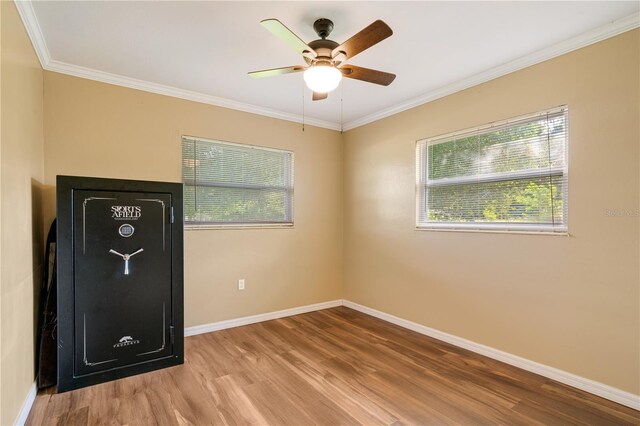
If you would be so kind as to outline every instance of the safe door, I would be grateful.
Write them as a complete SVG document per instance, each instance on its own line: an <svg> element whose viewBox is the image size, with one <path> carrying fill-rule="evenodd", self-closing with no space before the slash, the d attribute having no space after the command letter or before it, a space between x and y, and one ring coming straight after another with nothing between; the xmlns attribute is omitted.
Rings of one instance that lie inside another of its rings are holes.
<svg viewBox="0 0 640 426"><path fill-rule="evenodd" d="M129 185L122 189L86 188L72 190L71 215L71 293L72 320L59 323L60 332L65 325L72 327L72 361L71 388L108 380L182 362L182 332L178 333L180 341L176 346L176 324L182 325L182 298L181 273L179 289L175 284L175 258L178 254L182 265L182 241L175 242L175 201L173 192L154 191L153 185ZM58 385L59 390L64 390L68 378L63 375Z"/></svg>

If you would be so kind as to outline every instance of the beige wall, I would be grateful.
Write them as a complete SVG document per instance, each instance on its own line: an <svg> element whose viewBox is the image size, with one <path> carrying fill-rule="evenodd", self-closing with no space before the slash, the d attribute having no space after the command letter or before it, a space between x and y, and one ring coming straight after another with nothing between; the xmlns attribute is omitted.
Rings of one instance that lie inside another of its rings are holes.
<svg viewBox="0 0 640 426"><path fill-rule="evenodd" d="M181 134L292 150L295 154L295 225L293 229L223 230L194 230L185 232L185 324L190 326L342 298L342 146L339 132L307 126L303 133L299 124L129 89L45 71L45 182L46 186L45 221L49 223L54 213L53 185L58 174L181 182ZM246 279L246 291L237 291L238 278Z"/></svg>
<svg viewBox="0 0 640 426"><path fill-rule="evenodd" d="M1 220L0 283L0 336L1 404L0 425L13 424L35 379L34 366L35 319L36 301L40 284L42 249L41 188L43 180L43 73L13 2L2 1L1 6L1 141L0 216Z"/></svg>
<svg viewBox="0 0 640 426"><path fill-rule="evenodd" d="M345 297L350 300L452 334L623 389L640 395L640 268L640 221L637 214L623 217L606 217L606 209L627 209L637 213L640 206L639 143L640 145L639 33L636 30L345 133L345 247ZM415 140L425 138L564 104L570 108L569 176L569 237L457 232L415 231Z"/></svg>

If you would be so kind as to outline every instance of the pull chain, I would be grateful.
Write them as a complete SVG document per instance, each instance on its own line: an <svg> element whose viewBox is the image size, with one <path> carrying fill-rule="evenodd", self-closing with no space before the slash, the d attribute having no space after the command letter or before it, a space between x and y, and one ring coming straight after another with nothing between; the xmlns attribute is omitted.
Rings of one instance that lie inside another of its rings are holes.
<svg viewBox="0 0 640 426"><path fill-rule="evenodd" d="M305 89L305 84L303 79L302 82L302 130L304 133L305 129L305 95L304 97Z"/></svg>

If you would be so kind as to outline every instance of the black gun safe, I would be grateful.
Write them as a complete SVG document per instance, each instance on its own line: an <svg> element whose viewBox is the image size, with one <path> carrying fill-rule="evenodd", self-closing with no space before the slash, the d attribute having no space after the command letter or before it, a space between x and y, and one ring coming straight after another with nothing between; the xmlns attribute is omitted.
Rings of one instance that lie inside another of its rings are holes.
<svg viewBox="0 0 640 426"><path fill-rule="evenodd" d="M183 184L80 177L58 176L57 180L58 298L58 391L61 392L183 363Z"/></svg>

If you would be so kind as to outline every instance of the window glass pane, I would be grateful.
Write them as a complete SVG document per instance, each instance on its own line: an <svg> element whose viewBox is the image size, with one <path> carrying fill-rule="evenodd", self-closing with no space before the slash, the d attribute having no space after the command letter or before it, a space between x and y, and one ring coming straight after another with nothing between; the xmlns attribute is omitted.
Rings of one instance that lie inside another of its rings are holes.
<svg viewBox="0 0 640 426"><path fill-rule="evenodd" d="M195 216L196 211L195 198L195 186L185 184L184 187L184 195L183 193L184 198L183 203L184 201L184 212L185 220L188 222L192 221Z"/></svg>
<svg viewBox="0 0 640 426"><path fill-rule="evenodd" d="M429 180L445 178L511 172L535 169L541 169L564 164L566 123L565 115L548 118L544 117L524 123L471 135L429 145Z"/></svg>
<svg viewBox="0 0 640 426"><path fill-rule="evenodd" d="M183 182L189 181L193 181L195 178L196 163L195 156L195 141L189 140L183 140L182 147L182 155L183 163L182 172Z"/></svg>
<svg viewBox="0 0 640 426"><path fill-rule="evenodd" d="M452 135L427 141L420 141L417 146L418 165L418 226L466 224L476 224L505 225L505 229L511 229L513 225L539 225L541 230L549 230L549 225L559 231L566 231L568 178L567 169L567 108L563 107L551 111L524 118L514 119L488 127L462 131Z"/></svg>
<svg viewBox="0 0 640 426"><path fill-rule="evenodd" d="M201 140L184 137L183 142L183 181L185 185L185 217L187 222L198 223L227 224L292 223L293 169L293 156L291 152L223 142Z"/></svg>
<svg viewBox="0 0 640 426"><path fill-rule="evenodd" d="M287 161L289 156L280 151L265 150L253 147L244 147L233 145L226 145L198 142L196 150L198 167L196 173L198 183L204 183L273 186L287 187Z"/></svg>
<svg viewBox="0 0 640 426"><path fill-rule="evenodd" d="M199 186L196 190L197 196L197 209L194 216L194 221L205 222L236 223L262 223L267 222L271 223L286 222L290 221L287 210L289 195L288 190L259 190L240 188L208 187Z"/></svg>
<svg viewBox="0 0 640 426"><path fill-rule="evenodd" d="M428 220L433 222L502 223L544 224L549 225L562 223L564 219L564 208L562 194L566 191L564 179L560 176L511 180L474 184L449 185L430 188L428 192Z"/></svg>

